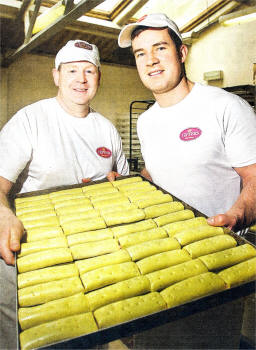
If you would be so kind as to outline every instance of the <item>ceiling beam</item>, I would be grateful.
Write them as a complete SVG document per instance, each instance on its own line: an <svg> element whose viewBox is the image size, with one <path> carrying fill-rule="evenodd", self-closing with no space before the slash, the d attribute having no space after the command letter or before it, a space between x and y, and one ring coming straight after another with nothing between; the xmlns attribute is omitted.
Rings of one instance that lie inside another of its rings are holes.
<svg viewBox="0 0 256 350"><path fill-rule="evenodd" d="M5 67L9 66L10 64L23 54L30 51L37 46L44 42L48 40L53 36L60 31L65 28L66 25L70 24L85 13L90 11L93 8L97 6L105 0L81 0L78 4L65 15L61 16L57 20L47 27L33 36L28 42L22 45L13 53L7 56L3 57L1 61L1 65Z"/></svg>

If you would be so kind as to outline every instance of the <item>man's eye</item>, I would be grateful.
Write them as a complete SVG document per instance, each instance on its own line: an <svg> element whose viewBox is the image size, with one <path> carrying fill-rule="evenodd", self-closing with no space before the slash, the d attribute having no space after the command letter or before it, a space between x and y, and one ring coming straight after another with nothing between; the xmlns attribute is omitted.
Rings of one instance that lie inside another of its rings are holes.
<svg viewBox="0 0 256 350"><path fill-rule="evenodd" d="M136 58L143 57L144 55L145 54L141 52L136 54Z"/></svg>
<svg viewBox="0 0 256 350"><path fill-rule="evenodd" d="M68 72L73 73L77 72L75 71L77 70L72 69Z"/></svg>
<svg viewBox="0 0 256 350"><path fill-rule="evenodd" d="M167 49L163 46L160 46L159 48L158 46L158 50L161 50L159 51L164 50Z"/></svg>

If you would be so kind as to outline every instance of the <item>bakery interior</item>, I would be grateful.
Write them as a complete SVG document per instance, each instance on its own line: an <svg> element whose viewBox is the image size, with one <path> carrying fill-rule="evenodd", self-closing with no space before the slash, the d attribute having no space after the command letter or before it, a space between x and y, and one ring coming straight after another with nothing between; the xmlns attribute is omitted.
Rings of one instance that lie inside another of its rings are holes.
<svg viewBox="0 0 256 350"><path fill-rule="evenodd" d="M81 39L96 44L100 51L102 78L100 88L91 106L110 120L117 128L122 138L123 148L130 165L131 174L139 174L144 165L136 132L137 117L154 103L153 95L142 84L138 76L133 56L129 48L125 49L118 48L117 39L121 28L126 24L135 22L144 15L157 12L164 12L178 24L183 38L183 42L190 48L186 64L186 71L189 79L208 85L221 87L240 96L246 100L256 109L256 0L250 0L82 0L78 1L72 0L0 0L1 79L0 84L0 98L1 104L0 129L21 108L38 100L54 96L56 91L51 74L56 53L69 40ZM244 297L244 311L241 326L240 349L256 349L255 318L255 291ZM127 345L116 340L109 344L109 349L128 349ZM244 235L247 240L255 245L256 235L253 227ZM42 20L41 28L38 24L40 16ZM63 7L62 13L57 11Z"/></svg>

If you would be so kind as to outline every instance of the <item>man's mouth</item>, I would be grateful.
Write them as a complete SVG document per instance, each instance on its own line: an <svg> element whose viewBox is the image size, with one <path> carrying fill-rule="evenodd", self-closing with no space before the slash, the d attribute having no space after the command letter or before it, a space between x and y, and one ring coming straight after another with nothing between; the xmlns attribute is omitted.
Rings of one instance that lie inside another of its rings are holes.
<svg viewBox="0 0 256 350"><path fill-rule="evenodd" d="M150 76L154 76L159 75L164 71L162 70L159 70L152 72L148 74Z"/></svg>
<svg viewBox="0 0 256 350"><path fill-rule="evenodd" d="M84 89L86 88L82 89L76 88L74 90L78 92L81 92L82 93L87 91L89 89Z"/></svg>

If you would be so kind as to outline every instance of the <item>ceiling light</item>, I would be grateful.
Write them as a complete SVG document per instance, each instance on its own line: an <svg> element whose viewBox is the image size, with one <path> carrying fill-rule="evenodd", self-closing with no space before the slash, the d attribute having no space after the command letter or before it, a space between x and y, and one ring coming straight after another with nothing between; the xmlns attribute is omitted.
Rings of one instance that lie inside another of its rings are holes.
<svg viewBox="0 0 256 350"><path fill-rule="evenodd" d="M234 12L227 15L220 16L219 21L219 23L225 26L230 26L232 25L245 23L251 21L256 20L256 6L246 9L242 9L244 10Z"/></svg>

